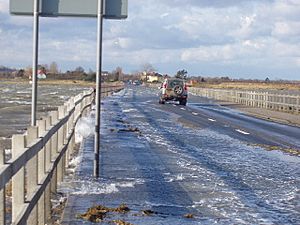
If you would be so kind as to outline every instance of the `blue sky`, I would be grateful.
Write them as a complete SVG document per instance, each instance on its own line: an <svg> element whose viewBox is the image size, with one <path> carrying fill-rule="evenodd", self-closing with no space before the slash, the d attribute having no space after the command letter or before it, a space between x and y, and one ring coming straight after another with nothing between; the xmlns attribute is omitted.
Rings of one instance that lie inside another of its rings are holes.
<svg viewBox="0 0 300 225"><path fill-rule="evenodd" d="M263 79L267 77L274 79L289 79L300 80L300 0L142 0L129 0L129 16L127 20L105 20L104 25L103 56L103 69L110 71L120 65L126 73L140 70L145 63L150 63L161 73L175 74L179 69L186 69L190 75L219 76L228 76L234 78L242 78ZM40 64L48 64L55 61L63 71L74 69L78 66L82 66L87 70L95 70L96 60L96 19L68 18L41 18L40 25ZM9 0L0 0L0 65L19 68L31 65L32 51L32 17L10 16L8 12Z"/></svg>

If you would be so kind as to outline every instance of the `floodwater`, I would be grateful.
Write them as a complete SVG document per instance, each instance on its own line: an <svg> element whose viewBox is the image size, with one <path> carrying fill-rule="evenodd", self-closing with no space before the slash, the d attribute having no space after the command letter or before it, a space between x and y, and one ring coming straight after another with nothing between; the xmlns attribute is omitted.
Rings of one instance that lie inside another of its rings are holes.
<svg viewBox="0 0 300 225"><path fill-rule="evenodd" d="M10 149L10 139L13 134L24 133L25 129L30 125L31 111L31 84L23 82L18 83L16 82L13 83L9 82L0 81L0 149ZM89 88L76 85L77 84L71 85L51 85L39 84L38 88L37 107L37 114L38 118L47 114L48 111L55 110L59 106L63 104L67 99L80 93Z"/></svg>
<svg viewBox="0 0 300 225"><path fill-rule="evenodd" d="M110 224L114 220L120 219L136 225L183 224L300 224L300 157L292 156L276 151L270 152L260 147L251 146L244 142L212 129L182 125L178 119L178 115L159 108L157 102L157 97L153 90L140 88L128 88L106 99L103 104L101 131L101 152L100 163L101 175L99 179L92 178L93 164L93 136L88 134L82 146L82 151L77 160L78 169L75 176L66 180L60 191L70 194L68 204L64 216L63 224L92 224L81 219L76 219L76 214L84 213L88 208L97 205L104 205L108 207L116 207L124 202L132 211L121 215L111 214L103 220L101 224ZM92 114L82 125L89 127L93 131ZM144 215L147 210L152 212L151 215ZM193 218L185 218L186 214L191 214Z"/></svg>

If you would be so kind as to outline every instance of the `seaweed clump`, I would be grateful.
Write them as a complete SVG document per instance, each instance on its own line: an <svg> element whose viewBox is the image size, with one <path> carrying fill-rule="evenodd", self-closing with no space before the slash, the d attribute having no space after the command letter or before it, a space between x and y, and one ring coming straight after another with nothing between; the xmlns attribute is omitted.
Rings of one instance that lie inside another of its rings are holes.
<svg viewBox="0 0 300 225"><path fill-rule="evenodd" d="M76 217L82 219L95 223L98 223L102 221L107 217L108 213L126 213L130 211L129 207L127 205L123 204L122 203L119 207L115 208L110 208L100 205L89 208L85 213L76 215L78 216ZM111 221L118 225L131 225L128 223L121 223L117 221Z"/></svg>
<svg viewBox="0 0 300 225"><path fill-rule="evenodd" d="M146 216L150 216L154 214L155 214L155 212L151 210L142 210L142 214Z"/></svg>
<svg viewBox="0 0 300 225"><path fill-rule="evenodd" d="M133 225L133 224L126 222L122 220L114 220L109 223L112 223L116 225Z"/></svg>
<svg viewBox="0 0 300 225"><path fill-rule="evenodd" d="M186 214L185 213L184 217L189 219L193 219L194 217L194 215L190 213Z"/></svg>

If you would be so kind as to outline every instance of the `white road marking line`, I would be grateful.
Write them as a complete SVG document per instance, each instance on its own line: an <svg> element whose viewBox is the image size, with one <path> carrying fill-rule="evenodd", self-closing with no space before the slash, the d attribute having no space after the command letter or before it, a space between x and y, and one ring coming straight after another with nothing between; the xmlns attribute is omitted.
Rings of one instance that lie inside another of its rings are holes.
<svg viewBox="0 0 300 225"><path fill-rule="evenodd" d="M174 107L178 107L174 104L173 105Z"/></svg>
<svg viewBox="0 0 300 225"><path fill-rule="evenodd" d="M198 115L198 113L194 112L191 113L194 115Z"/></svg>
<svg viewBox="0 0 300 225"><path fill-rule="evenodd" d="M248 135L251 134L247 132L239 129L236 129L236 131L245 135Z"/></svg>
<svg viewBox="0 0 300 225"><path fill-rule="evenodd" d="M216 120L209 118L208 119L209 121L216 122Z"/></svg>
<svg viewBox="0 0 300 225"><path fill-rule="evenodd" d="M187 109L183 108L180 108L180 109L185 111Z"/></svg>

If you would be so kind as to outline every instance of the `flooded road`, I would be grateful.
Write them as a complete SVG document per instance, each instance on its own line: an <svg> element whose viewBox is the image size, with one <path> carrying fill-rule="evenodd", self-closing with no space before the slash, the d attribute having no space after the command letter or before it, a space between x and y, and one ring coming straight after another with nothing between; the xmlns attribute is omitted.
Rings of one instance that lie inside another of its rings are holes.
<svg viewBox="0 0 300 225"><path fill-rule="evenodd" d="M64 215L63 224L90 224L90 222L75 218L77 214L83 213L90 207L97 205L104 205L108 207L116 207L123 203L130 208L129 212L120 214L110 213L101 224L108 224L119 219L134 224L150 225L169 224L300 224L300 158L277 151L268 151L267 146L286 148L299 149L300 129L256 119L217 106L197 97L191 97L188 106L184 107L174 104L158 105L157 90L135 87L130 87L104 100L103 107L101 131L102 135L100 165L101 175L98 180L91 176L93 169L93 135L87 137L82 146L82 151L77 160L78 169L75 176L67 179L59 190L70 195ZM85 121L92 131L94 126L87 121L93 121L93 115Z"/></svg>

